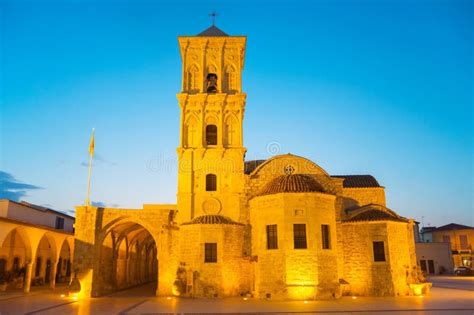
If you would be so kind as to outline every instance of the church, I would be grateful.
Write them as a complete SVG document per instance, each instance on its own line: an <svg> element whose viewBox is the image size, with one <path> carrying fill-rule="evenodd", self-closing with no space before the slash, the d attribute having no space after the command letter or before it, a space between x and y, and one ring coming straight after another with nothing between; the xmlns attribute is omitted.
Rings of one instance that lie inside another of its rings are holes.
<svg viewBox="0 0 474 315"><path fill-rule="evenodd" d="M82 296L99 296L148 282L156 282L156 294L161 296L206 297L214 298L242 296L276 300L290 299L301 300L338 298L343 295L360 296L400 296L418 294L414 288L422 282L416 260L414 238L414 220L402 217L387 207L384 188L372 175L331 175L314 162L297 155L277 155L265 160L246 161L243 133L246 99L242 83L246 46L246 36L230 36L214 25L197 35L178 37L182 66L182 86L177 98L180 111L180 141L177 148L178 168L177 204L145 204L142 209L105 208L89 206L76 207L74 268Z"/></svg>

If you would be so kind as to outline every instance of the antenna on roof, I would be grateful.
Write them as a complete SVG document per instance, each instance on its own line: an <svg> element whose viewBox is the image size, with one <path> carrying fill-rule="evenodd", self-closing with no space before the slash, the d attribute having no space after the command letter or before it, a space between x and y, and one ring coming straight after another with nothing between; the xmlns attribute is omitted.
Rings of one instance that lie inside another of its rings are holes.
<svg viewBox="0 0 474 315"><path fill-rule="evenodd" d="M215 18L219 15L214 11L209 14L209 15L212 19L212 25L215 26Z"/></svg>

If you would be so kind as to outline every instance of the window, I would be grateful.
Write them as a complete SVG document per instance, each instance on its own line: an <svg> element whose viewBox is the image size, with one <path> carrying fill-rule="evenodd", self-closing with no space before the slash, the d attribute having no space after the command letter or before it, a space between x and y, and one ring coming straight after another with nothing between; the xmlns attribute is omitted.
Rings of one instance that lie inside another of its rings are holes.
<svg viewBox="0 0 474 315"><path fill-rule="evenodd" d="M377 262L381 262L385 261L385 255L384 246L384 242L382 241L374 241L373 243L374 261Z"/></svg>
<svg viewBox="0 0 474 315"><path fill-rule="evenodd" d="M41 264L42 262L41 257L38 257L36 263L35 273L35 277L39 277L40 275L41 268Z"/></svg>
<svg viewBox="0 0 474 315"><path fill-rule="evenodd" d="M307 248L306 231L306 225L304 224L295 224L293 225L294 237L294 248L297 249L305 249Z"/></svg>
<svg viewBox="0 0 474 315"><path fill-rule="evenodd" d="M460 249L463 250L468 250L469 248L468 244L468 240L467 235L461 235L459 236L460 244Z"/></svg>
<svg viewBox="0 0 474 315"><path fill-rule="evenodd" d="M205 243L205 263L213 263L217 262L217 243Z"/></svg>
<svg viewBox="0 0 474 315"><path fill-rule="evenodd" d="M206 141L207 145L217 145L217 126L215 125L207 125L206 128Z"/></svg>
<svg viewBox="0 0 474 315"><path fill-rule="evenodd" d="M266 226L267 238L267 249L278 249L277 227L277 226L278 225L268 225Z"/></svg>
<svg viewBox="0 0 474 315"><path fill-rule="evenodd" d="M206 191L216 191L217 189L217 176L214 174L207 174L206 177Z"/></svg>
<svg viewBox="0 0 474 315"><path fill-rule="evenodd" d="M322 226L321 224L322 240L322 248L325 249L329 249L331 248L330 239L330 226L328 225L323 224Z"/></svg>
<svg viewBox="0 0 474 315"><path fill-rule="evenodd" d="M56 221L55 226L56 229L62 229L60 230L64 229L64 218L58 217L56 217Z"/></svg>

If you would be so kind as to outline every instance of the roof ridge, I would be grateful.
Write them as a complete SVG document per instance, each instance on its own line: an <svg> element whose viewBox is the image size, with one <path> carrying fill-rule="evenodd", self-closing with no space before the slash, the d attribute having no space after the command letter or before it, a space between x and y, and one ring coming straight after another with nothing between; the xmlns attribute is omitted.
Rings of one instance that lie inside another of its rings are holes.
<svg viewBox="0 0 474 315"><path fill-rule="evenodd" d="M207 36L211 37L228 36L230 36L224 32L220 29L214 25L211 26L197 35L198 36L202 36L207 37Z"/></svg>

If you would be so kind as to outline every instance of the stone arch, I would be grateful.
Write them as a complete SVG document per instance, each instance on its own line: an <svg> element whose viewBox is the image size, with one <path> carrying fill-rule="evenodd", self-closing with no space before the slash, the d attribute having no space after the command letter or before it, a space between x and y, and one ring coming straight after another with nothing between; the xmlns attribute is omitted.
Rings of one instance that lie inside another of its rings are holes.
<svg viewBox="0 0 474 315"><path fill-rule="evenodd" d="M49 232L45 232L40 239L37 246L36 253L36 258L34 262L33 261L34 278L39 279L37 283L40 284L42 283L49 284L54 280L54 273L55 273L53 264L57 263L56 262L57 254L56 242L53 235Z"/></svg>
<svg viewBox="0 0 474 315"><path fill-rule="evenodd" d="M306 174L324 175L330 177L330 176L325 170L315 163L308 159L303 157L291 154L286 154L282 155L278 155L271 158L266 161L258 166L250 175L256 175L268 172L277 173L280 175L284 175L284 166L291 163L298 164L299 168L295 170L297 173Z"/></svg>
<svg viewBox="0 0 474 315"><path fill-rule="evenodd" d="M207 67L207 74L209 73L213 73L217 74L218 69L216 65L214 63L210 63Z"/></svg>
<svg viewBox="0 0 474 315"><path fill-rule="evenodd" d="M112 221L103 228L98 240L98 274L95 283L97 286L95 289L96 295L101 295L136 285L158 281L158 263L159 245L157 237L157 231L150 224L138 219L130 217L121 217Z"/></svg>
<svg viewBox="0 0 474 315"><path fill-rule="evenodd" d="M70 240L66 237L62 241L58 251L58 259L56 264L56 268L55 283L68 283L71 279L72 274L73 248L70 244Z"/></svg>
<svg viewBox="0 0 474 315"><path fill-rule="evenodd" d="M18 251L23 253L22 254L23 259L20 259L23 264L30 262L33 258L33 252L29 235L25 228L21 226L11 226L11 229L4 230L5 236L0 244L0 251L5 251L6 247L10 247L9 246L8 242L12 242L12 238L15 237L18 239L13 242L18 242L21 247L22 248ZM11 253L5 253L5 256L14 258L12 257L16 255L11 255Z"/></svg>
<svg viewBox="0 0 474 315"><path fill-rule="evenodd" d="M275 178L286 174L286 172L290 169L293 174L304 174L311 175L322 187L325 192L330 193L334 193L337 191L337 187L328 173L319 166L310 160L303 157L290 154L286 154L284 155L278 155L271 158L261 164L250 174L251 186L253 187L253 191L259 191L268 183Z"/></svg>
<svg viewBox="0 0 474 315"><path fill-rule="evenodd" d="M219 121L220 121L217 115L213 113L208 113L206 116L205 120L205 124L207 125L211 124L218 125Z"/></svg>

